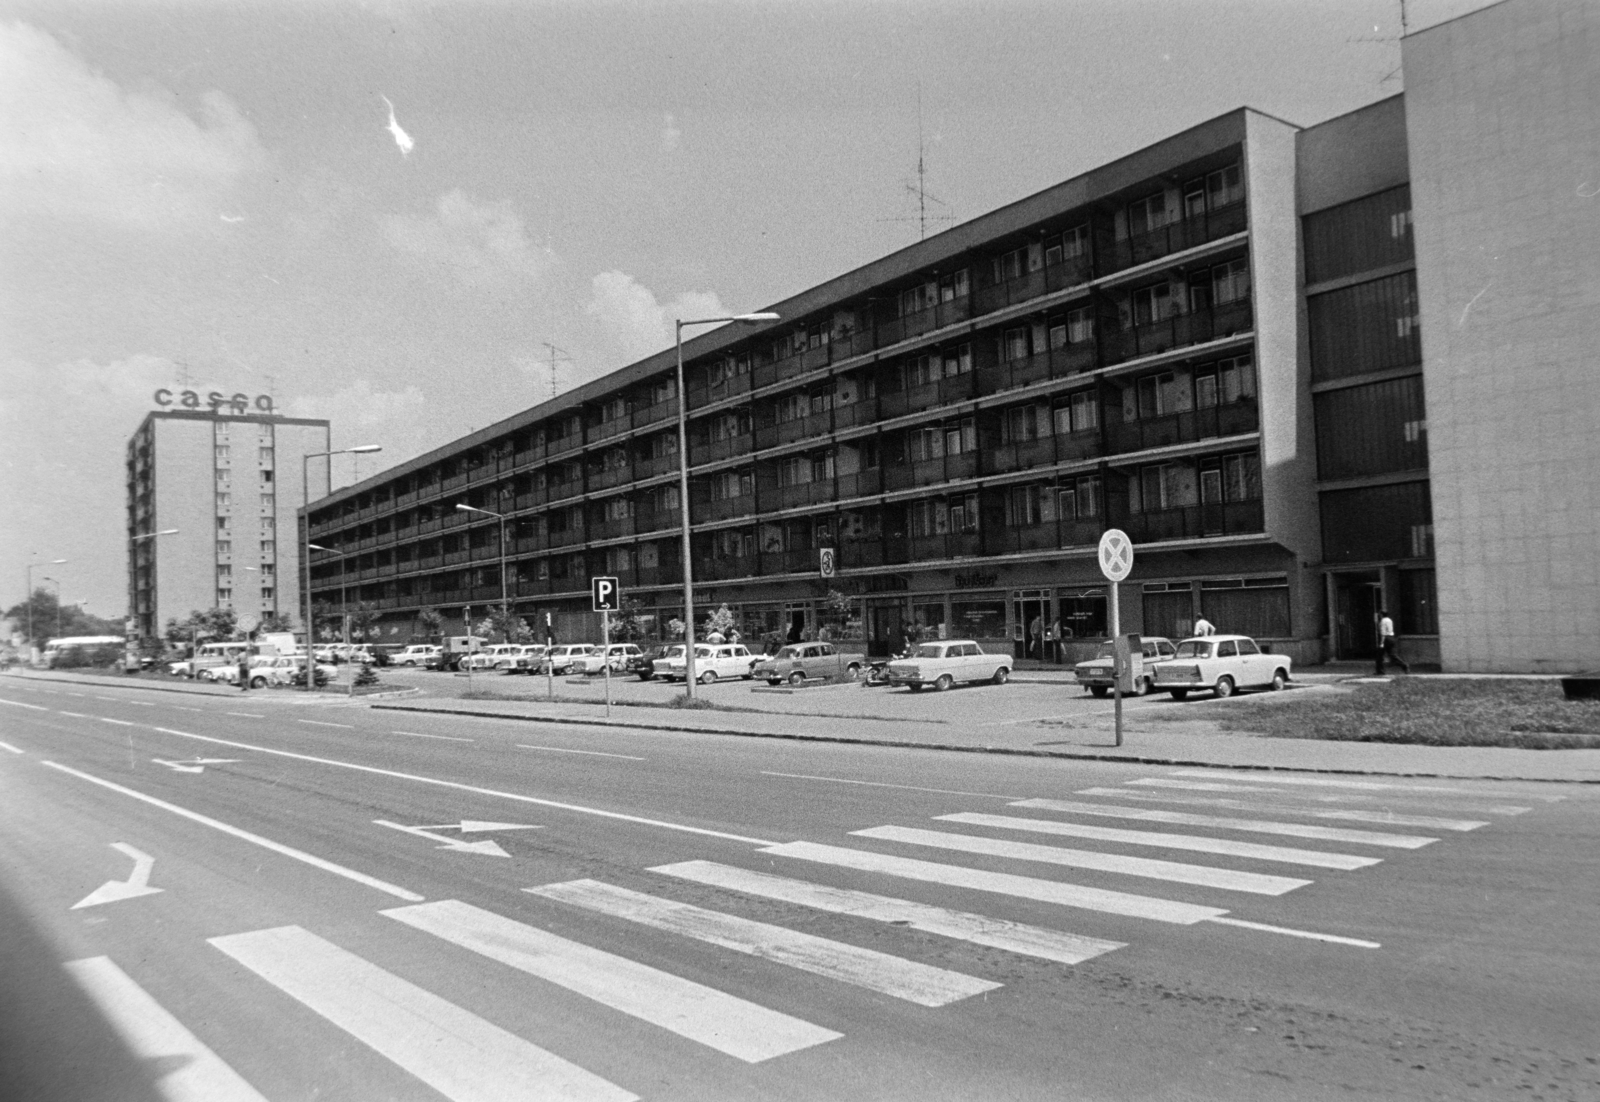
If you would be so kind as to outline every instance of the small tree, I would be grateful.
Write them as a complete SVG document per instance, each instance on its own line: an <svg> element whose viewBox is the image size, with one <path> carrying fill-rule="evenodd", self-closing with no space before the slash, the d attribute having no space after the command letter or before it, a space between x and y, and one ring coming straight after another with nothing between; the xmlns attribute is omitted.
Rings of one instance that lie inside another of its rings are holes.
<svg viewBox="0 0 1600 1102"><path fill-rule="evenodd" d="M623 600L621 609L615 614L607 614L610 637L613 642L636 642L646 636L650 617L644 610L645 606L640 599L630 597Z"/></svg>
<svg viewBox="0 0 1600 1102"><path fill-rule="evenodd" d="M668 638L676 640L682 640L685 634L685 624L683 620L678 618L672 618L667 623Z"/></svg>
<svg viewBox="0 0 1600 1102"><path fill-rule="evenodd" d="M275 633L284 633L293 631L293 622L289 614L277 613L263 615L258 626L258 632Z"/></svg>
<svg viewBox="0 0 1600 1102"><path fill-rule="evenodd" d="M737 629L739 622L739 617L724 603L707 616L705 623L705 636L709 637L713 633L720 633L725 637L731 632Z"/></svg>
<svg viewBox="0 0 1600 1102"><path fill-rule="evenodd" d="M325 642L337 641L341 637L342 619L341 614L334 605L324 602L318 602L313 605L312 618L315 625L315 637Z"/></svg>
<svg viewBox="0 0 1600 1102"><path fill-rule="evenodd" d="M376 637L375 627L380 614L376 605L369 602L359 602L349 610L352 639L362 640Z"/></svg>
<svg viewBox="0 0 1600 1102"><path fill-rule="evenodd" d="M420 610L417 616L417 622L422 634L429 639L442 636L444 619L443 615L437 608L429 606Z"/></svg>
<svg viewBox="0 0 1600 1102"><path fill-rule="evenodd" d="M511 611L502 607L492 610L479 627L486 626L486 630L478 632L492 638L498 636L499 641L505 643L524 643L532 641L533 633L526 621Z"/></svg>

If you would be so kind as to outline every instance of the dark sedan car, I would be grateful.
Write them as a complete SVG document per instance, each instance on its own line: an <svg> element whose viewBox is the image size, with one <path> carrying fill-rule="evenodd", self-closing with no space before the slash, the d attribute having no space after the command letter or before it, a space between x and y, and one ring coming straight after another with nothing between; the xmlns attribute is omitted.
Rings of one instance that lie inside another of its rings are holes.
<svg viewBox="0 0 1600 1102"><path fill-rule="evenodd" d="M652 680L654 676L654 662L658 659L682 653L682 643L673 645L658 645L644 648L642 653L630 656L624 667L624 672L636 676L642 681Z"/></svg>

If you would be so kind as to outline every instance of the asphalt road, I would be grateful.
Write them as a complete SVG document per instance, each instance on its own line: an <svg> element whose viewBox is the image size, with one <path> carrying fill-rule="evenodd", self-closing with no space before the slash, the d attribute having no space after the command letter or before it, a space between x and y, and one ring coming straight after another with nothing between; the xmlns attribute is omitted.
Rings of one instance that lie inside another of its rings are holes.
<svg viewBox="0 0 1600 1102"><path fill-rule="evenodd" d="M1580 786L1269 776L427 716L258 694L219 697L0 681L0 985L0 1099L665 1099L1415 1099L1600 1097L1600 958L1591 933L1600 902L1598 795Z"/></svg>

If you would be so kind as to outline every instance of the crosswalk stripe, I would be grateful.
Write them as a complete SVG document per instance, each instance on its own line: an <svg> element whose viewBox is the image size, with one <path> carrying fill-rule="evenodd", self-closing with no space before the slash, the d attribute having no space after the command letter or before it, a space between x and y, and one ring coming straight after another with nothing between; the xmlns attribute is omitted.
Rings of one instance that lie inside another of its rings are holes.
<svg viewBox="0 0 1600 1102"><path fill-rule="evenodd" d="M637 1096L539 1047L294 925L208 939L214 946L454 1102L543 1102L556 1097L581 1102L632 1102Z"/></svg>
<svg viewBox="0 0 1600 1102"><path fill-rule="evenodd" d="M836 1039L842 1035L652 967L581 944L459 901L449 900L383 911L390 917L617 1010L744 1061L754 1063Z"/></svg>
<svg viewBox="0 0 1600 1102"><path fill-rule="evenodd" d="M167 1102L266 1102L265 1098L110 959L103 956L67 962L64 967L110 1022L137 1059L150 1062L159 1061L169 1069L157 1079L158 1091Z"/></svg>
<svg viewBox="0 0 1600 1102"><path fill-rule="evenodd" d="M691 861L656 867L650 871L713 886L835 913L904 927L1015 953L1074 965L1126 946L1125 944L851 889L834 887L706 861Z"/></svg>
<svg viewBox="0 0 1600 1102"><path fill-rule="evenodd" d="M864 948L595 881L581 880L524 889L534 894L799 969L929 1007L936 1007L999 988L1001 984Z"/></svg>
<svg viewBox="0 0 1600 1102"><path fill-rule="evenodd" d="M1349 871L1381 863L1381 858L1336 853L1171 833L1101 827L1083 824L1009 816L973 813L939 815L936 820L1106 841L1259 859Z"/></svg>
<svg viewBox="0 0 1600 1102"><path fill-rule="evenodd" d="M1167 861L906 827L884 826L851 832L855 836L926 846L955 851L1046 863L1220 889L1277 896L1312 883L1308 880Z"/></svg>
<svg viewBox="0 0 1600 1102"><path fill-rule="evenodd" d="M1079 790L1077 794L1177 804L1296 815L1308 818L1448 830L1460 832L1473 830L1488 825L1487 821L1454 819L1433 816L1401 814L1374 810L1346 809L1325 810L1286 804L1263 803L1218 797L1186 797L1128 791L1114 788L1092 788ZM1529 809L1513 809L1508 813L1516 813Z"/></svg>
<svg viewBox="0 0 1600 1102"><path fill-rule="evenodd" d="M1120 807L1050 799L1032 799L1014 802L1010 806L1069 812L1124 819L1232 830L1407 849L1421 848L1438 840L1430 837L1241 818L1226 817L1151 809Z"/></svg>
<svg viewBox="0 0 1600 1102"><path fill-rule="evenodd" d="M1379 792L1399 792L1446 796L1463 795L1472 796L1483 794L1480 790L1462 787L1332 778L1326 777L1289 776L1276 772L1259 774L1240 771L1222 771L1199 769L1186 769L1175 772L1175 776L1240 780L1257 784L1343 789ZM1521 798L1558 802L1566 798L1558 795L1528 795Z"/></svg>
<svg viewBox="0 0 1600 1102"><path fill-rule="evenodd" d="M1229 913L1224 909L1042 879L809 842L793 842L762 848L761 853L961 888L1132 917L1186 925Z"/></svg>

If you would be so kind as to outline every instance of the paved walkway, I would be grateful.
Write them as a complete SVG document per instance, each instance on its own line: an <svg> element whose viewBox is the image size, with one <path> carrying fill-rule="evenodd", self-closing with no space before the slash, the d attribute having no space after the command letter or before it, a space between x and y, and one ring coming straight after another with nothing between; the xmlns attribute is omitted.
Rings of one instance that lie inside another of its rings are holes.
<svg viewBox="0 0 1600 1102"><path fill-rule="evenodd" d="M1527 750L1496 748L1453 748L1281 738L1220 731L1196 708L1193 721L1158 720L1130 705L1125 714L1123 745L1116 746L1109 706L1074 711L1053 719L1028 718L985 723L849 716L617 705L608 720L603 703L553 703L532 699L467 700L430 694L399 693L349 699L336 694L267 690L249 694L264 703L345 706L596 726L979 752L1227 768L1562 782L1600 784L1600 750ZM90 673L13 672L10 676L236 698L238 690L163 678L99 676ZM952 705L982 704L968 689L936 697ZM1296 678L1304 685L1331 685L1341 677L1308 673ZM1226 707L1255 706L1268 698L1245 696L1221 704ZM792 698L800 708L808 705L807 693ZM1048 678L1042 671L1027 677Z"/></svg>

